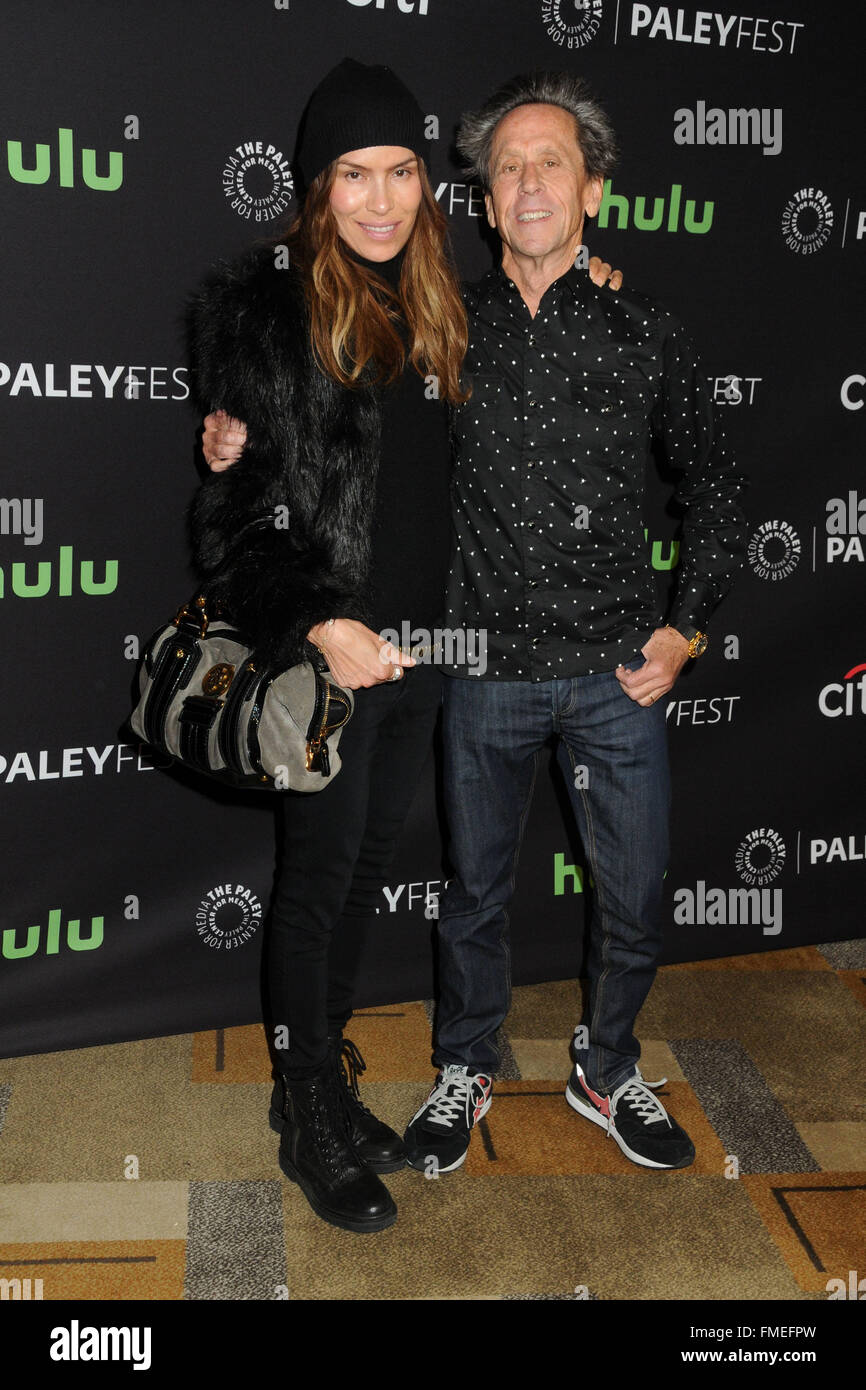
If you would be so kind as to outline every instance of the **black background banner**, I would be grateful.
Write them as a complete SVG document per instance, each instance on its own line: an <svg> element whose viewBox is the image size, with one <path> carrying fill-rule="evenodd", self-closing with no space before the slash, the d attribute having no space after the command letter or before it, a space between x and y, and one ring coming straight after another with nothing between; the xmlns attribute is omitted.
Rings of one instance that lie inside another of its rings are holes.
<svg viewBox="0 0 866 1390"><path fill-rule="evenodd" d="M343 55L394 66L429 112L431 174L465 277L482 275L494 255L479 190L466 182L452 147L458 116L517 70L560 66L587 76L612 117L624 153L588 245L683 318L699 346L731 442L748 475L749 558L711 628L711 647L667 697L674 784L673 851L665 889L665 962L850 938L863 932L865 825L863 805L866 650L862 601L866 529L866 361L862 333L866 212L861 107L863 22L858 8L769 2L759 17L692 6L550 0L261 0L80 6L7 0L2 21L2 255L0 593L3 656L0 773L3 822L0 1052L9 1055L247 1022L259 1018L261 945L273 870L273 815L268 799L230 795L165 768L123 730L139 646L190 590L183 516L197 481L197 420L189 405L182 325L184 300L211 263L270 233L294 204L291 162L298 119L313 85ZM582 968L588 875L553 766L539 782L525 837L512 916L514 981L572 977ZM364 957L362 1003L431 996L436 898L446 874L431 757ZM647 542L661 586L675 580L677 527L666 482L652 480Z"/></svg>

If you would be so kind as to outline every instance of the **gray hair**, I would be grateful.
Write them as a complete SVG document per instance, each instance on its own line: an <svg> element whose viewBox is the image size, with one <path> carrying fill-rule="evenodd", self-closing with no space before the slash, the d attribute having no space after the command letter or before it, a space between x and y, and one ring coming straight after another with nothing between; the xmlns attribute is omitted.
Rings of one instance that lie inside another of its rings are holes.
<svg viewBox="0 0 866 1390"><path fill-rule="evenodd" d="M499 123L514 109L527 104L547 104L560 106L575 118L577 141L582 153L587 176L607 178L612 173L618 153L614 131L606 114L594 99L585 80L569 73L556 71L539 71L514 77L498 89L479 110L463 114L457 136L457 149L468 165L467 174L479 178L485 190L490 190L492 182L490 163L494 136Z"/></svg>

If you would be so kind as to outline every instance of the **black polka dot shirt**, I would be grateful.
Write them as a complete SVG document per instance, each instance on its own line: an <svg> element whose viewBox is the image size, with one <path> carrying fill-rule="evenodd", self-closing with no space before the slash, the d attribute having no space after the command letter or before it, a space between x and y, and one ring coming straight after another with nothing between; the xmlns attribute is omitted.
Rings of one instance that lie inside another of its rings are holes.
<svg viewBox="0 0 866 1390"><path fill-rule="evenodd" d="M473 387L471 399L453 413L455 448L454 503L457 549L449 583L448 626L486 633L486 669L454 666L449 673L474 679L551 680L610 670L638 653L653 629L667 622L703 629L742 561L745 528L739 500L745 482L735 469L713 411L711 393L686 334L676 318L641 294L595 287L585 270L573 268L547 288L534 319L513 283L497 268L465 291L471 331L465 372ZM684 509L678 585L673 609L666 619L661 615L644 528L645 476L653 437L660 437L669 465L681 475L675 499Z"/></svg>

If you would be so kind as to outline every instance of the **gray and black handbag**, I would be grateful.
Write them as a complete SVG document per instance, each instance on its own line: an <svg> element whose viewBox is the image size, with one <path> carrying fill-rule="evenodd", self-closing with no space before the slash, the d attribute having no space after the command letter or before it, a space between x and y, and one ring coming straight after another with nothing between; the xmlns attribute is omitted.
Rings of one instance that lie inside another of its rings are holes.
<svg viewBox="0 0 866 1390"><path fill-rule="evenodd" d="M209 617L207 596L201 593L182 607L173 621L156 632L145 647L139 673L139 699L129 722L139 738L188 767L238 787L314 792L327 786L341 769L338 748L340 733L355 708L352 692L335 684L327 670L319 671L308 661L283 670L267 669L257 663L246 640L227 619Z"/></svg>

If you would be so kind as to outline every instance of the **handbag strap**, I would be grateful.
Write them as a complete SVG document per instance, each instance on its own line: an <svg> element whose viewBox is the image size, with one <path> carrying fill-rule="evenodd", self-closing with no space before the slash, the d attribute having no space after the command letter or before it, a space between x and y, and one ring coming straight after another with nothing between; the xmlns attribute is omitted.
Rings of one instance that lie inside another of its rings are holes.
<svg viewBox="0 0 866 1390"><path fill-rule="evenodd" d="M207 589L224 571L231 564L242 549L243 542L250 533L263 530L273 525L273 513L266 513L254 518L243 526L232 544L220 562L194 594L177 612L174 622L177 627L197 634L201 639L205 636L210 619L207 609Z"/></svg>
<svg viewBox="0 0 866 1390"><path fill-rule="evenodd" d="M208 577L208 584L221 575L228 565L232 563L243 547L242 543L248 534L257 531L263 531L267 528L273 527L274 521L273 513L269 512L254 518L243 526L221 561Z"/></svg>

